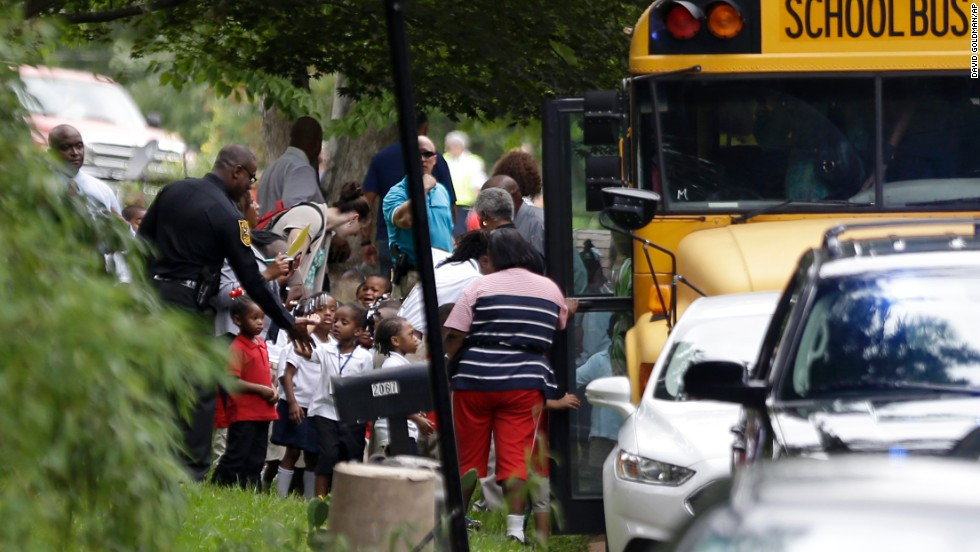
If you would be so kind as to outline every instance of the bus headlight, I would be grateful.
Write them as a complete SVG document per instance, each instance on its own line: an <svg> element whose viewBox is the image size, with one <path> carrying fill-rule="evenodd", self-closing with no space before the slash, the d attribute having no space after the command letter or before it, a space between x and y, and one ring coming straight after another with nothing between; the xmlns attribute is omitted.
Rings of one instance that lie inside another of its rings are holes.
<svg viewBox="0 0 980 552"><path fill-rule="evenodd" d="M620 449L616 461L616 476L624 480L655 485L674 486L681 485L693 476L695 472L686 468L646 458Z"/></svg>

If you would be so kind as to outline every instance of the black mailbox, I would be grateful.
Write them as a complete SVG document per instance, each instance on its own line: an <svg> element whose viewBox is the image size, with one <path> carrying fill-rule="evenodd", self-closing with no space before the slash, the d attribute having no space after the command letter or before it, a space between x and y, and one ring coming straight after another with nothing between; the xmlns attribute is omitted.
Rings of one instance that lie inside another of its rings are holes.
<svg viewBox="0 0 980 552"><path fill-rule="evenodd" d="M407 415L432 410L432 403L428 365L420 363L397 367L374 370L347 377L333 376L331 380L334 400L340 420L346 423L362 422L384 417L389 418L389 430L391 437L391 448L395 454L407 453L408 435L405 419Z"/></svg>

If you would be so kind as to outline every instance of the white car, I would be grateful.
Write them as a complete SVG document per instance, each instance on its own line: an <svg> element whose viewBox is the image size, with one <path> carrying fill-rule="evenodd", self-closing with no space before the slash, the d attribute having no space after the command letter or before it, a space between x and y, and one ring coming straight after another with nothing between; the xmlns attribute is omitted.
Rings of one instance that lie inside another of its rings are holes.
<svg viewBox="0 0 980 552"><path fill-rule="evenodd" d="M82 136L86 150L84 167L87 173L101 179L111 181L133 180L167 181L184 176L184 156L187 151L186 145L178 135L159 128L159 114L146 117L125 88L106 76L61 68L22 66L18 69L24 86L15 90L21 102L29 113L35 141L41 145L46 145L49 132L55 125L68 124L76 128Z"/></svg>
<svg viewBox="0 0 980 552"><path fill-rule="evenodd" d="M604 462L602 474L605 524L609 552L618 552L648 543L667 541L689 520L708 491L730 475L731 465L732 426L738 422L740 406L721 402L688 400L683 392L682 378L688 366L695 360L729 360L749 364L754 361L780 294L776 292L758 292L700 298L691 304L673 329L652 371L639 405L635 407L630 403L629 383L626 377L598 378L586 387L586 397L593 406L613 407L627 418L618 436L618 445Z"/></svg>
<svg viewBox="0 0 980 552"><path fill-rule="evenodd" d="M975 458L968 461L937 457L846 454L819 460L796 457L772 462L759 462L740 470L729 499L709 510L685 533L673 552L713 551L727 552L764 550L770 552L808 552L815 551L853 552L866 550L952 552L980 549L980 534L976 529L976 521L980 513L980 475Z"/></svg>

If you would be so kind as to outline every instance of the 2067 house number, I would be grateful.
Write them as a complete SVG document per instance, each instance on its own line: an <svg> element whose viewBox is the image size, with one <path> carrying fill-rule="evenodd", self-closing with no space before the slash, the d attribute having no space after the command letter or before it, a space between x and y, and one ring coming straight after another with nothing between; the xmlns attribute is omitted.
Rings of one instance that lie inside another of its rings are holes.
<svg viewBox="0 0 980 552"><path fill-rule="evenodd" d="M399 394L399 386L397 381L386 381L384 382L372 383L371 385L372 397L378 397Z"/></svg>

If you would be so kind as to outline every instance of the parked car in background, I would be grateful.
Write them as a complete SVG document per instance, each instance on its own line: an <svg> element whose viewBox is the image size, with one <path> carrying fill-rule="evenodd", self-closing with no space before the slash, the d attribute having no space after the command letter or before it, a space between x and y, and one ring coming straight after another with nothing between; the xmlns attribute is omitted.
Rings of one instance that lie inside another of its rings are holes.
<svg viewBox="0 0 980 552"><path fill-rule="evenodd" d="M619 433L618 446L605 461L603 468L603 501L608 550L617 552L667 540L700 508L700 501L714 487L729 478L731 467L732 426L738 421L739 409L737 405L708 401L689 400L683 388L683 375L691 364L700 359L723 359L747 365L756 357L765 331L780 294L775 291L700 298L691 304L673 329L652 371L649 382L635 411L630 401L629 380L625 377L610 377L594 380L586 388L586 397L594 407L612 407L627 417Z"/></svg>
<svg viewBox="0 0 980 552"><path fill-rule="evenodd" d="M674 548L676 552L734 552L739 551L796 552L828 551L843 552L887 551L892 552L957 552L980 549L980 534L975 523L980 516L980 468L976 463L936 458L905 458L853 455L826 461L799 459L755 465L739 473L729 500L700 517L682 536Z"/></svg>
<svg viewBox="0 0 980 552"><path fill-rule="evenodd" d="M86 172L103 180L162 181L183 175L186 146L178 134L161 130L158 116L147 119L129 94L122 86L106 76L75 70L45 67L22 66L18 69L24 87L16 90L21 103L28 110L35 140L40 144L46 144L48 134L54 126L68 124L78 129L86 146L85 165Z"/></svg>
<svg viewBox="0 0 980 552"><path fill-rule="evenodd" d="M746 463L790 456L827 457L834 454L858 452L898 455L948 455L977 427L980 414L980 241L976 234L976 219L955 224L948 220L885 222L841 226L826 232L823 246L805 254L778 305L756 364L747 375L744 365L731 362L704 362L691 367L684 382L690 395L740 404L746 408L733 454ZM843 233L884 236L842 240Z"/></svg>

